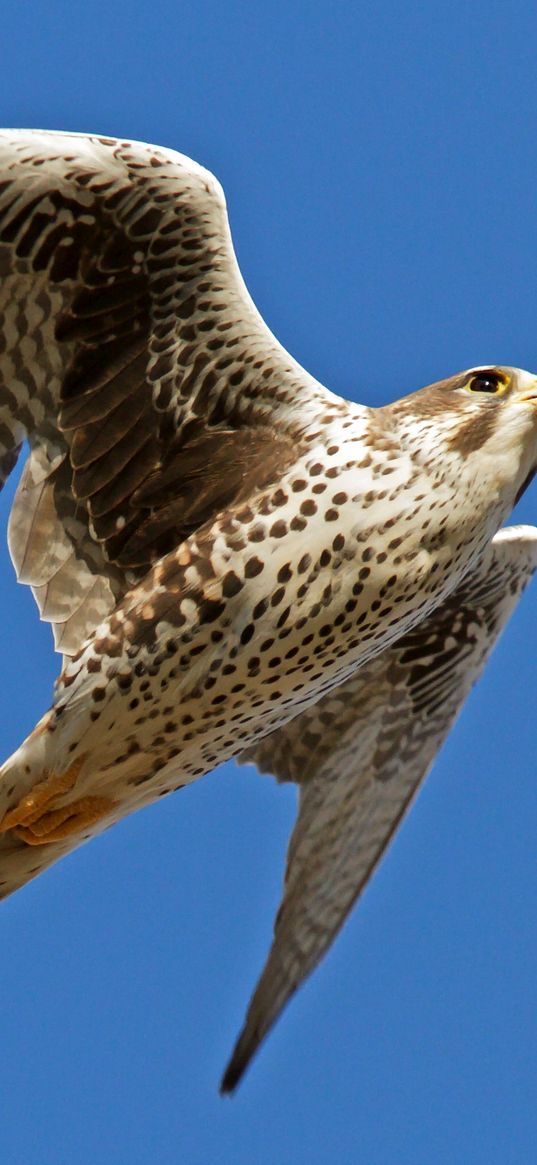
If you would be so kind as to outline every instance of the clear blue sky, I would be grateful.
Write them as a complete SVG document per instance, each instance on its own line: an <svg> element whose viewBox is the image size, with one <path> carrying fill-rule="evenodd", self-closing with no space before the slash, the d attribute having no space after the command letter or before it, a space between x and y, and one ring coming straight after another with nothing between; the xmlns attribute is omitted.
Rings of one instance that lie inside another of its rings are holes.
<svg viewBox="0 0 537 1165"><path fill-rule="evenodd" d="M217 1084L267 948L294 808L294 792L232 766L125 822L10 899L1 909L0 1076L0 1145L8 1165L214 1165L444 1165L533 1163L537 1136L536 885L536 588L528 594L388 856L331 954L291 1005L233 1100L218 1099ZM501 362L537 370L537 16L532 2L295 2L124 2L11 0L2 15L1 119L7 124L113 133L177 147L215 171L225 187L237 252L248 285L264 317L287 348L325 384L344 395L376 404L476 363ZM0 747L8 755L47 707L56 665L48 629L38 623L31 596L16 585L5 549L0 580L4 697ZM537 510L535 485L519 509L519 520L531 521Z"/></svg>

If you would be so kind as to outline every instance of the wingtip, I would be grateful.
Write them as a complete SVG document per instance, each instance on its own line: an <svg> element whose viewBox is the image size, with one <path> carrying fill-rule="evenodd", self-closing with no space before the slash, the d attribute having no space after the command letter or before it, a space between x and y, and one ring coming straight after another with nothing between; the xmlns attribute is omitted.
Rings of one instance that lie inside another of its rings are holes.
<svg viewBox="0 0 537 1165"><path fill-rule="evenodd" d="M230 1062L221 1080L219 1091L219 1095L223 1097L227 1096L231 1096L234 1092L240 1080L242 1073L242 1069L234 1069L232 1062Z"/></svg>
<svg viewBox="0 0 537 1165"><path fill-rule="evenodd" d="M239 1037L222 1078L219 1091L221 1096L232 1095L236 1089L249 1065L259 1045L259 1041L253 1041L245 1028Z"/></svg>

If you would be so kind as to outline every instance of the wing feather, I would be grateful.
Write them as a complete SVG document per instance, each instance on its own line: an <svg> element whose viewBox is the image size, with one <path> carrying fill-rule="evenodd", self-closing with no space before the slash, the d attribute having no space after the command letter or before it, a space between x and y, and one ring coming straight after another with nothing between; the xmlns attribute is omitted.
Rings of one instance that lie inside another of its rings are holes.
<svg viewBox="0 0 537 1165"><path fill-rule="evenodd" d="M0 469L6 477L25 437L31 445L30 467L18 492L10 529L10 544L19 576L36 587L44 619L63 622L77 568L86 579L81 590L94 598L61 640L74 652L98 618L169 549L235 499L244 475L241 457L255 448L254 464L248 463L250 483L272 463L274 474L296 454L296 442L307 418L316 411L341 410L345 405L310 378L276 341L259 316L245 288L234 256L222 190L211 174L174 151L105 138L40 131L2 131L0 137ZM206 478L208 442L221 446L230 472L221 475L219 489L200 489L201 510L187 489L194 476Z"/></svg>
<svg viewBox="0 0 537 1165"><path fill-rule="evenodd" d="M431 617L282 729L269 736L243 757L282 779L300 782L299 812L289 846L283 898L276 918L273 944L249 1008L245 1024L222 1082L223 1092L232 1090L288 999L325 953L372 873L416 793L493 646L537 565L537 531L527 527L500 530L475 570Z"/></svg>

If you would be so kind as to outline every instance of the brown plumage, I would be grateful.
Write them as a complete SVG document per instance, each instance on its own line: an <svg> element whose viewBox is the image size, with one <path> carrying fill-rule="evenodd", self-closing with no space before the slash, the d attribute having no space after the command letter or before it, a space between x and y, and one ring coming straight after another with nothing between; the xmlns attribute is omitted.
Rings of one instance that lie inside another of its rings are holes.
<svg viewBox="0 0 537 1165"><path fill-rule="evenodd" d="M26 440L30 450L13 505L8 537L18 579L28 583L65 659L51 708L0 772L0 895L8 894L93 834L235 755L300 786L300 802L273 945L222 1088L232 1089L289 996L319 961L377 863L537 562L536 533L530 529L497 532L537 466L537 380L511 367L472 369L377 410L339 400L300 368L265 327L246 291L233 253L222 192L213 176L173 151L105 138L5 130L0 137L0 464L4 481Z"/></svg>

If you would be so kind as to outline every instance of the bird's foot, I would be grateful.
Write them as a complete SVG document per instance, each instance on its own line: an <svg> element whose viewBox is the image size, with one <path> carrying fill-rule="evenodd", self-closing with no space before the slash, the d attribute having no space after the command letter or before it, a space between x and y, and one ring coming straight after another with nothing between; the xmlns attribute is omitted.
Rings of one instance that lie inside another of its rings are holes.
<svg viewBox="0 0 537 1165"><path fill-rule="evenodd" d="M73 789L85 758L81 757L61 774L48 774L10 810L6 813L0 822L0 834L11 831L19 839L30 845L39 845L55 842L82 831L110 813L116 803L111 798L100 796L86 796L54 809L55 803Z"/></svg>

